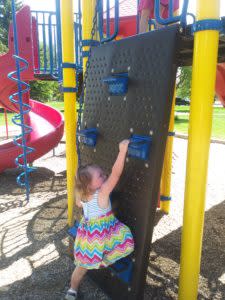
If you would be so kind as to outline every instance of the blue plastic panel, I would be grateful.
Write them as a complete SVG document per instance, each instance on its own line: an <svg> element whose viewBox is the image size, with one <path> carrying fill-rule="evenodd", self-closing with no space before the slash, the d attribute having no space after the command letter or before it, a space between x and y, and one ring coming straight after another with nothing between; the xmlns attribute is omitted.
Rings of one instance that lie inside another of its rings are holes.
<svg viewBox="0 0 225 300"><path fill-rule="evenodd" d="M152 137L150 136L145 136L133 135L131 139L130 138L130 143L128 147L128 155L131 157L143 160L148 160L149 158L150 149L152 142Z"/></svg>
<svg viewBox="0 0 225 300"><path fill-rule="evenodd" d="M74 238L75 240L75 236L76 237L79 224L79 222L77 221L75 221L74 226L68 229L68 234Z"/></svg>
<svg viewBox="0 0 225 300"><path fill-rule="evenodd" d="M110 96L111 95L117 95L115 96L123 95L127 94L128 88L128 73L117 73L119 74L114 74L110 77L108 77L104 79L103 80L104 83L108 84L108 88Z"/></svg>
<svg viewBox="0 0 225 300"><path fill-rule="evenodd" d="M130 283L132 278L133 264L132 260L130 257L126 257L121 259L111 266L110 267L111 271L121 280L129 284Z"/></svg>
<svg viewBox="0 0 225 300"><path fill-rule="evenodd" d="M88 128L90 129L85 129L78 132L77 131L77 136L80 137L80 142L90 147L95 147L97 140L98 132L96 128Z"/></svg>

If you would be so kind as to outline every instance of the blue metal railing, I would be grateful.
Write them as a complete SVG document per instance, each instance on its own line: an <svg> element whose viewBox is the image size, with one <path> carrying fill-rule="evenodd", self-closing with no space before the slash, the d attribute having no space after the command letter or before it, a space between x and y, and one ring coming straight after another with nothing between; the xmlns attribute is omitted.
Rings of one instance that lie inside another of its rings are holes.
<svg viewBox="0 0 225 300"><path fill-rule="evenodd" d="M112 7L112 2L110 8L110 1L106 0L106 9L104 6L102 1L99 2L98 13L98 29L101 43L112 41L114 39L115 39L118 34L119 30L119 0L114 0L114 7ZM114 16L114 17L109 16L111 11ZM104 34L104 22L105 24L105 30L106 34ZM111 33L111 28L112 28L114 27L113 33ZM111 24L110 19L114 20L113 24L112 22Z"/></svg>
<svg viewBox="0 0 225 300"><path fill-rule="evenodd" d="M57 48L56 55L58 63L59 68L58 71L58 80L61 81L62 81L62 67L61 69L62 63L62 48L61 31L61 27L60 4L60 0L56 0L56 4L55 2L56 8L56 30Z"/></svg>
<svg viewBox="0 0 225 300"><path fill-rule="evenodd" d="M58 77L59 67L59 43L61 39L61 35L58 34L57 17L55 12L47 11L32 11L32 15L35 17L37 24L37 28L38 50L38 56L39 68L36 68L35 71L36 74L50 74L54 77ZM61 50L61 44L60 47ZM57 34L57 39L56 37Z"/></svg>
<svg viewBox="0 0 225 300"><path fill-rule="evenodd" d="M60 9L60 0L56 0L56 25L57 23L56 30L57 47L56 54L58 55L56 55L58 63L59 68L58 73L58 80L61 81L62 81L62 67L61 69L62 61L62 49L61 32L61 26Z"/></svg>
<svg viewBox="0 0 225 300"><path fill-rule="evenodd" d="M38 38L39 55L38 59L40 68L35 70L36 73L50 74L57 79L62 80L62 71L61 66L62 62L61 37L60 12L60 0L56 0L56 13L47 11L32 11L37 21L38 25L37 39ZM98 30L101 43L108 42L116 38L119 30L119 0L109 1L111 0L100 0L98 8ZM179 16L174 16L174 10L173 8L174 0L168 0L168 18L162 18L160 11L160 4L161 0L155 0L155 20L158 24L165 25L177 22L180 22L182 27L186 25L187 12L188 4L188 0L184 0L182 11ZM76 64L81 70L82 66L82 45L81 4L81 0L78 0L78 12L74 14L75 51L76 59ZM138 13L137 15L137 29L138 27ZM137 0L138 4L139 0Z"/></svg>
<svg viewBox="0 0 225 300"><path fill-rule="evenodd" d="M181 14L176 16L174 14L174 0L168 0L168 17L166 18L162 18L160 12L161 0L155 0L155 10L154 15L155 13L155 18L156 22L162 25L168 25L173 23L180 22L180 23L182 27L186 26L187 22L186 20L187 16L187 12L189 1L190 0L184 0Z"/></svg>
<svg viewBox="0 0 225 300"><path fill-rule="evenodd" d="M83 63L82 54L82 32L81 15L80 4L78 10L79 9L78 13L75 13L74 31L75 37L75 57L76 57L75 61L77 66L79 66L79 68L82 68L82 61ZM80 1L78 2L80 3Z"/></svg>
<svg viewBox="0 0 225 300"><path fill-rule="evenodd" d="M55 63L54 58L54 56L56 47L55 46L53 51L53 37L52 37L54 30L56 26L57 25L53 26L52 21L52 16L55 16L55 14L51 13L50 15L49 13L48 22L49 26L48 27L49 43L49 58L50 70L50 74L54 74L54 68L55 70L54 61Z"/></svg>
<svg viewBox="0 0 225 300"><path fill-rule="evenodd" d="M34 69L36 74L50 74L54 78L60 81L62 80L62 71L61 64L62 66L61 33L60 6L60 0L56 0L56 12L46 11L32 11L32 13L35 18L37 22L37 29L38 51L38 58L39 68ZM82 40L81 13L81 5L80 0L78 2L78 13L75 13L75 18L74 27L75 37L76 65L82 66L81 42Z"/></svg>
<svg viewBox="0 0 225 300"><path fill-rule="evenodd" d="M16 61L16 70L8 74L9 78L17 83L18 91L9 97L12 102L18 105L19 109L19 114L13 117L13 123L21 127L21 134L14 138L14 142L22 151L15 160L16 165L23 170L21 174L17 177L17 183L22 187L26 187L26 197L28 202L29 200L30 187L29 180L29 173L35 169L28 166L27 159L27 155L34 151L34 149L27 146L26 136L32 131L32 127L31 127L25 123L25 116L31 109L28 104L23 103L23 94L27 93L30 89L28 84L21 80L21 72L28 68L28 62L24 59L19 56L18 37L17 30L16 17L15 4L15 0L12 0L12 16L13 24L14 46L14 57Z"/></svg>

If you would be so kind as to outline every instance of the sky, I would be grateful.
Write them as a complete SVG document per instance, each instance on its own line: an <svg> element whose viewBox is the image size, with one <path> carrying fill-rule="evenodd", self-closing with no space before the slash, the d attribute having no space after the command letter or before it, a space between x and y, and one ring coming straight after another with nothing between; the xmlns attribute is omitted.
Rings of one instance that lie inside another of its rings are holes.
<svg viewBox="0 0 225 300"><path fill-rule="evenodd" d="M55 0L23 0L21 1L25 4L28 4L31 8L33 10L42 10L55 11ZM196 0L189 0L189 12L195 13L196 5ZM221 16L225 16L225 1L223 0L220 1L221 5L220 14ZM181 5L183 1L184 0L181 0Z"/></svg>

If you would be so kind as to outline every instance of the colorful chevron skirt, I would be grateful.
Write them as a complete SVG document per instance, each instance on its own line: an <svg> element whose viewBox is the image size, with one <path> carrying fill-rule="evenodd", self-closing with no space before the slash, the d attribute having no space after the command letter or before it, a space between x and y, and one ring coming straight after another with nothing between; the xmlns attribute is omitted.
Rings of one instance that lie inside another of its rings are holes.
<svg viewBox="0 0 225 300"><path fill-rule="evenodd" d="M112 264L118 260L130 254L134 249L134 243L132 235L129 228L117 219L112 212L107 213L107 214L97 218L91 219L86 221L83 217L78 228L76 237L74 245L74 249L75 265L83 267L87 269L97 269L108 266Z"/></svg>

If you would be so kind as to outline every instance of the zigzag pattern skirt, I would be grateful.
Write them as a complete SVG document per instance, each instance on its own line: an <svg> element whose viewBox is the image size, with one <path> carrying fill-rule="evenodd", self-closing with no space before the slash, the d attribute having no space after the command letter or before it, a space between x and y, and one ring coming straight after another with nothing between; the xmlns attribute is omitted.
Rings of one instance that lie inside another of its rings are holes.
<svg viewBox="0 0 225 300"><path fill-rule="evenodd" d="M118 260L130 254L134 249L134 241L130 229L126 225L122 223L116 218L112 212L107 213L107 214L100 217L91 219L87 221L83 218L80 223L77 232L77 234L74 245L74 249L75 265L83 267L87 269L97 269L101 268L106 267L114 263Z"/></svg>

